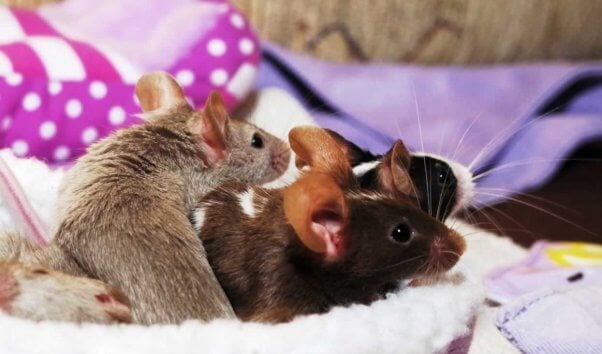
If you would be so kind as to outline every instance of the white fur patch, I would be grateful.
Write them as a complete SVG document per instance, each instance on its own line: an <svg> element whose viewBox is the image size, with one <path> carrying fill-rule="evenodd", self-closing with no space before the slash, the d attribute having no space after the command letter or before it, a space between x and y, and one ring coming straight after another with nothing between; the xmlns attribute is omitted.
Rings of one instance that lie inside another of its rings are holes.
<svg viewBox="0 0 602 354"><path fill-rule="evenodd" d="M253 201L254 195L254 190L252 189L248 189L248 190L239 195L240 205L244 213L251 218L254 218L256 214L255 206Z"/></svg>
<svg viewBox="0 0 602 354"><path fill-rule="evenodd" d="M381 161L379 160L373 160L375 161L365 162L360 164L354 167L353 168L353 172L356 177L361 177L367 173L370 170L376 167Z"/></svg>
<svg viewBox="0 0 602 354"><path fill-rule="evenodd" d="M204 224L206 215L206 211L204 206L197 208L194 212L192 216L192 221L193 227L198 233L201 230Z"/></svg>

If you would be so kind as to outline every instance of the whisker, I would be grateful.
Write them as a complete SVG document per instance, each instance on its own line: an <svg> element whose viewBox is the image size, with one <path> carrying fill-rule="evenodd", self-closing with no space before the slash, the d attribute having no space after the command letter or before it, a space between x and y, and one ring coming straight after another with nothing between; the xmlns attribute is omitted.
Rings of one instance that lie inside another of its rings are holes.
<svg viewBox="0 0 602 354"><path fill-rule="evenodd" d="M442 155L443 143L445 139L444 138L447 134L448 129L448 125L445 125L444 128L441 133L439 138L438 151L438 155Z"/></svg>
<svg viewBox="0 0 602 354"><path fill-rule="evenodd" d="M478 192L481 194L488 195L496 197L502 197L520 204L531 207L544 213L563 221L591 235L595 236L599 236L599 235L585 228L580 225L573 222L559 215L542 208L538 206L521 200L516 198L501 195L493 193L485 192Z"/></svg>
<svg viewBox="0 0 602 354"><path fill-rule="evenodd" d="M483 209L481 209L480 212L485 217L486 217L497 230L496 230L498 234L503 234L503 232L500 227L498 223L496 223L494 219L491 217L489 213L488 213Z"/></svg>
<svg viewBox="0 0 602 354"><path fill-rule="evenodd" d="M522 166L531 164L535 163L554 162L569 162L573 161L596 162L601 162L602 159L598 158L560 158L556 159L545 159L525 160L521 160L501 165L488 170L474 176L473 177L472 181L476 181L494 172L510 168Z"/></svg>
<svg viewBox="0 0 602 354"><path fill-rule="evenodd" d="M391 265L373 270L374 272L378 272L390 269L416 260L421 258L425 258L429 256L425 255L420 255L402 261Z"/></svg>
<svg viewBox="0 0 602 354"><path fill-rule="evenodd" d="M417 120L418 124L419 134L421 146L421 152L423 153L425 152L424 145L420 115L416 89L413 81L410 81L412 85L415 102L415 107ZM428 208L429 214L432 214L431 198L429 188L429 177L430 177L427 173L426 163L426 159L423 159L425 172L425 178L427 194L427 198Z"/></svg>
<svg viewBox="0 0 602 354"><path fill-rule="evenodd" d="M480 113L478 113L469 125L462 135L458 143L457 143L451 158L451 160L454 160L455 158L459 148L464 140L466 136L478 119L483 115L484 111L484 109L482 109Z"/></svg>
<svg viewBox="0 0 602 354"><path fill-rule="evenodd" d="M510 122L506 128L501 131L488 143L480 151L469 165L468 169L472 171L472 169L477 162L487 153L489 153L494 146L492 144L496 143L499 139L499 144L502 144L503 142L519 132L520 131L525 129L541 119L551 114L565 105L559 105L559 106L549 111L545 114L541 116L536 117L526 124L515 126L515 123L523 117L519 116ZM503 134L507 133L508 129L516 129L505 136Z"/></svg>
<svg viewBox="0 0 602 354"><path fill-rule="evenodd" d="M475 191L481 191L500 192L504 192L517 195L522 197L534 199L563 209L567 211L573 212L573 210L564 205L552 201L546 198L541 197L533 195L529 193L523 192L513 191L509 189L502 188L486 187L480 187L475 189Z"/></svg>
<svg viewBox="0 0 602 354"><path fill-rule="evenodd" d="M504 228L505 231L523 231L530 236L534 241L538 238L534 236L537 234L536 233L526 228L525 225L519 222L514 218L513 218L508 214L504 212L498 208L491 206L487 207L493 211L505 217L512 222L517 225L520 229L514 229ZM544 236L545 239L545 237L546 236L538 233L540 236Z"/></svg>

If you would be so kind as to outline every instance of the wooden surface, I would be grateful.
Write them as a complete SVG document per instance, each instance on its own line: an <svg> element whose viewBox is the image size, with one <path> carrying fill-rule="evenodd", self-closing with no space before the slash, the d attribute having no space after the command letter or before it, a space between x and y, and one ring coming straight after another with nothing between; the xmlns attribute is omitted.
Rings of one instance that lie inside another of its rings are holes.
<svg viewBox="0 0 602 354"><path fill-rule="evenodd" d="M57 2L60 0L0 0L0 4L2 4L27 8L34 8L37 6L47 3Z"/></svg>
<svg viewBox="0 0 602 354"><path fill-rule="evenodd" d="M474 64L542 60L578 60L602 58L602 0L231 0L248 15L262 37L296 51L335 61L377 61L450 64ZM30 7L60 0L0 0L0 3Z"/></svg>
<svg viewBox="0 0 602 354"><path fill-rule="evenodd" d="M548 59L577 59L602 58L602 0L366 0L233 0L249 17L263 37L294 50L337 61L361 60L376 60L429 63L485 63Z"/></svg>

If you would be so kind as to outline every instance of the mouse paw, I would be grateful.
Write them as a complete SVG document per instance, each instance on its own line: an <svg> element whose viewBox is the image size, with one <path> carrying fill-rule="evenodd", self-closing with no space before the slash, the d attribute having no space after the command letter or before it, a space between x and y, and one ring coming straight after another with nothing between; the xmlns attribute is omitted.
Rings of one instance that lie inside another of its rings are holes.
<svg viewBox="0 0 602 354"><path fill-rule="evenodd" d="M76 322L91 322L107 324L114 323L127 323L131 322L129 302L125 295L115 287L94 279L72 276L44 268L40 266L17 263L0 263L0 310L10 315L38 321L46 320Z"/></svg>

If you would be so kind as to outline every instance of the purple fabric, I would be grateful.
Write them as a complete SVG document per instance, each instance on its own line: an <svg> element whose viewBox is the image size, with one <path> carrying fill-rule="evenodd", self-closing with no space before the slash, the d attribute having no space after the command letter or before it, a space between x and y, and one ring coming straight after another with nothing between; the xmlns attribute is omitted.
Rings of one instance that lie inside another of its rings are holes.
<svg viewBox="0 0 602 354"><path fill-rule="evenodd" d="M484 281L487 291L488 298L499 303L506 303L531 292L545 290L590 285L602 286L602 245L573 242L556 242L538 241L530 250L527 258L516 264L495 269L487 275Z"/></svg>
<svg viewBox="0 0 602 354"><path fill-rule="evenodd" d="M500 168L479 180L478 186L518 191L535 187L550 177L569 153L584 143L602 138L602 63L591 63L586 65L548 64L480 67L468 68L411 66L378 64L368 65L344 65L325 62L291 53L271 45L265 45L258 87L277 86L286 89L312 110L319 124L334 129L360 145L379 153L388 148L395 139L401 138L412 148L446 156L468 165L478 156L471 169L477 172L490 168ZM589 81L590 87L563 101L561 95L573 85ZM479 202L492 202L500 197L491 195L480 195ZM546 106L550 106L549 113L541 114ZM512 167L501 167L512 163ZM503 196L509 193L500 191Z"/></svg>
<svg viewBox="0 0 602 354"><path fill-rule="evenodd" d="M528 294L501 308L496 317L496 325L504 336L516 346L522 353L602 353L602 286L582 286L577 287L551 290Z"/></svg>

